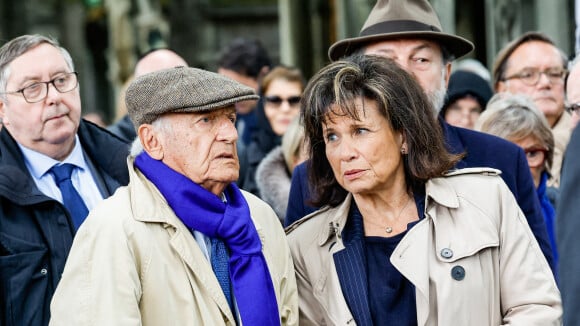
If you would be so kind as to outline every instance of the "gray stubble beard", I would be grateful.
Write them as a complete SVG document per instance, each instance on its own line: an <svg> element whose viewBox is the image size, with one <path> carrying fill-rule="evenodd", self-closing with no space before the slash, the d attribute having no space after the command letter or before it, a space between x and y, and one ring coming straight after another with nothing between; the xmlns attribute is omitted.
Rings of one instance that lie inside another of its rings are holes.
<svg viewBox="0 0 580 326"><path fill-rule="evenodd" d="M442 71L442 75L439 86L434 92L430 92L426 94L433 107L434 112L436 116L438 115L442 108L445 102L445 98L446 96L447 90L445 82L445 71Z"/></svg>

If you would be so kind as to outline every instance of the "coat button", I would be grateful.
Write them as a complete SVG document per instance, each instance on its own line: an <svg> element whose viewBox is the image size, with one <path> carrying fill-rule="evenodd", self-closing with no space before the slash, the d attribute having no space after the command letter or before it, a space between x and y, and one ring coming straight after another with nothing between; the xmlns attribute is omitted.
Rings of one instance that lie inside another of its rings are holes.
<svg viewBox="0 0 580 326"><path fill-rule="evenodd" d="M62 226L68 226L67 220L65 216L61 215L60 215L57 220L57 223Z"/></svg>
<svg viewBox="0 0 580 326"><path fill-rule="evenodd" d="M460 281L464 279L465 277L465 271L463 267L458 265L452 268L451 273L452 278L458 281Z"/></svg>
<svg viewBox="0 0 580 326"><path fill-rule="evenodd" d="M453 252L452 250L448 248L443 248L440 253L443 258L448 259L453 257Z"/></svg>
<svg viewBox="0 0 580 326"><path fill-rule="evenodd" d="M43 275L46 275L47 273L47 269L43 268L42 268L40 272L42 276Z"/></svg>

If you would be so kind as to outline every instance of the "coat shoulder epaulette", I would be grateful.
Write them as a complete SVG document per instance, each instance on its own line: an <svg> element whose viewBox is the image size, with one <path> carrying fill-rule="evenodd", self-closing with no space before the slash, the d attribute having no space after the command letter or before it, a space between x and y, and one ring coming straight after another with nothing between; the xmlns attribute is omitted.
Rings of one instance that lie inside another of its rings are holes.
<svg viewBox="0 0 580 326"><path fill-rule="evenodd" d="M499 176L501 173L501 171L497 169L486 167L470 167L472 168L467 168L451 170L445 173L444 174L445 177L450 177L469 174L476 174L494 176Z"/></svg>
<svg viewBox="0 0 580 326"><path fill-rule="evenodd" d="M285 231L287 235L289 234L301 225L314 217L318 216L321 213L331 208L328 206L326 206L322 208L303 217L293 223L285 228Z"/></svg>

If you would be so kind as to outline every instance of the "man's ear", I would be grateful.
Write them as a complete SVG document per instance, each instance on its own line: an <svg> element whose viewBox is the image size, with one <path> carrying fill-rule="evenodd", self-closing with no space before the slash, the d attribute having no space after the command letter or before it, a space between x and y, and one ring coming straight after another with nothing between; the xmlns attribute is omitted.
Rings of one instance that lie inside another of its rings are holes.
<svg viewBox="0 0 580 326"><path fill-rule="evenodd" d="M9 124L9 121L7 121L5 113L5 109L6 105L4 101L0 98L0 119L3 125L5 125Z"/></svg>
<svg viewBox="0 0 580 326"><path fill-rule="evenodd" d="M138 127L137 133L141 143L145 151L154 159L159 160L163 160L164 154L163 143L161 139L162 135L150 124L143 124Z"/></svg>
<svg viewBox="0 0 580 326"><path fill-rule="evenodd" d="M447 90L449 82L449 81L451 73L452 64L451 63L447 63L445 69L446 74L445 75L445 84Z"/></svg>
<svg viewBox="0 0 580 326"><path fill-rule="evenodd" d="M507 81L500 81L496 83L495 88L495 92L498 93L507 92L508 90L508 86Z"/></svg>

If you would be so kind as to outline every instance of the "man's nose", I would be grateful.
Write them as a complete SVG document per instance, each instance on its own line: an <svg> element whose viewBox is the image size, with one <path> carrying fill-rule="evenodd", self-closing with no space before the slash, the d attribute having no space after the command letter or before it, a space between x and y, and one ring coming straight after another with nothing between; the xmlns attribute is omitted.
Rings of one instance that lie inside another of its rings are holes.
<svg viewBox="0 0 580 326"><path fill-rule="evenodd" d="M238 137L238 133L236 127L235 128L235 123L228 118L223 120L218 127L218 139L221 140L229 141L234 142L236 141Z"/></svg>

